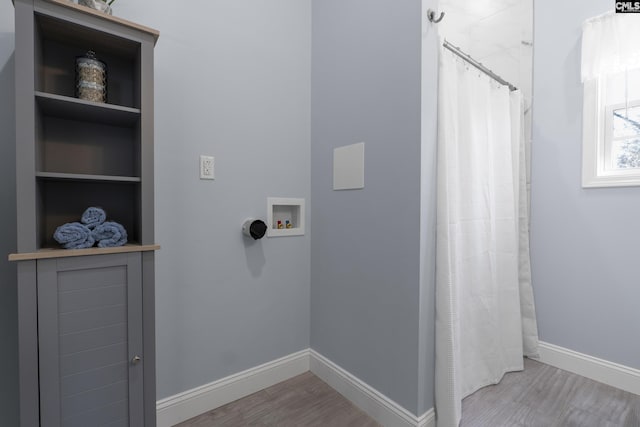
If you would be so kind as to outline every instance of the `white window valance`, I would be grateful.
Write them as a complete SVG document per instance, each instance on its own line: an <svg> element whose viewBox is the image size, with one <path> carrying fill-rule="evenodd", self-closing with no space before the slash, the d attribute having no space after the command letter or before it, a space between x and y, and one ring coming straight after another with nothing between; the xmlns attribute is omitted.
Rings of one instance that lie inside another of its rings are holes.
<svg viewBox="0 0 640 427"><path fill-rule="evenodd" d="M598 78L604 75L617 73L636 68L640 68L640 19L634 14L625 14L610 12L588 19L583 24L582 49L582 62L581 73L583 82Z"/></svg>

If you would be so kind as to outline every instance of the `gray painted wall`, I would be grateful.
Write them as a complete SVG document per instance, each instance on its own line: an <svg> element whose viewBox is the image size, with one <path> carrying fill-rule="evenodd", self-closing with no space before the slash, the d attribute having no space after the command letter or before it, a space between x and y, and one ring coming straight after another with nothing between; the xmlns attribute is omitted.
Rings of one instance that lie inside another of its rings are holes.
<svg viewBox="0 0 640 427"><path fill-rule="evenodd" d="M162 246L156 257L157 311L157 362L158 398L163 398L309 347L309 233L301 237L266 238L256 242L244 239L239 228L246 217L266 218L266 197L310 197L310 0L257 0L184 3L145 1L115 2L114 14L156 28L162 33L155 51L156 183L156 239ZM199 154L215 155L215 181L199 181Z"/></svg>
<svg viewBox="0 0 640 427"><path fill-rule="evenodd" d="M640 342L637 338L640 321L638 274L638 237L640 233L640 188L581 189L582 97L580 73L581 24L587 18L613 9L613 3L602 0L572 0L565 2L540 0L535 2L534 80L533 111L531 239L533 280L541 340L577 351L635 368L640 368Z"/></svg>
<svg viewBox="0 0 640 427"><path fill-rule="evenodd" d="M13 5L9 2L0 2L0 225L0 286L0 357L0 426L15 426L18 422L18 383L17 372L18 368L17 343L17 310L16 267L7 261L7 254L16 251L15 146L14 79L14 34Z"/></svg>
<svg viewBox="0 0 640 427"><path fill-rule="evenodd" d="M421 93L421 2L417 0L399 2L390 0L321 0L312 3L312 92L311 163L312 202L311 217L313 233L311 248L311 347L412 412L417 413L423 405L419 401L419 365L421 361L419 341L420 323ZM365 189L332 192L332 159L334 147L365 141ZM432 394L424 400L432 401Z"/></svg>
<svg viewBox="0 0 640 427"><path fill-rule="evenodd" d="M157 316L157 364L158 398L166 397L309 347L310 233L300 237L272 238L256 242L244 239L239 229L246 217L266 218L266 197L302 197L310 201L310 0L243 1L225 0L193 3L142 1L115 3L114 15L159 29L161 36L155 52L156 238L162 249L156 256ZM4 255L15 248L15 219L13 124L13 5L0 1L0 96L2 216L0 247ZM15 343L15 284L15 272L1 257L1 315L10 319L0 323L4 336ZM11 416L15 406L15 344L0 347L1 386L10 389L2 402L13 409L0 412L0 425L16 425L2 422L4 416ZM216 181L199 181L199 154L213 155L216 159Z"/></svg>

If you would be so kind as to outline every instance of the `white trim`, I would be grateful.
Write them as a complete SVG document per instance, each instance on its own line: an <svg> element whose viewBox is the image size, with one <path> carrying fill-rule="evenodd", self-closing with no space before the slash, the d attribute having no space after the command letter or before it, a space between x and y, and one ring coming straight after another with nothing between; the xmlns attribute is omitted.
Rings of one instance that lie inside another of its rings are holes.
<svg viewBox="0 0 640 427"><path fill-rule="evenodd" d="M608 108L604 105L606 97L605 90L606 84L600 79L593 79L584 82L583 89L583 131L582 154L582 188L640 186L640 172L636 169L621 170L613 169L607 165L606 158L608 158L607 149L607 122L605 118Z"/></svg>
<svg viewBox="0 0 640 427"><path fill-rule="evenodd" d="M434 408L431 408L420 417L417 420L417 422L416 427L435 427L436 425L436 417Z"/></svg>
<svg viewBox="0 0 640 427"><path fill-rule="evenodd" d="M433 408L418 417L381 393L313 350L307 349L264 364L158 401L157 406L157 427L169 427L286 380L309 370L381 424L388 427L435 427L435 413Z"/></svg>
<svg viewBox="0 0 640 427"><path fill-rule="evenodd" d="M169 427L236 400L303 373L309 371L309 349L301 351L227 377L158 401L157 406L157 427Z"/></svg>
<svg viewBox="0 0 640 427"><path fill-rule="evenodd" d="M640 395L640 370L625 366L584 354L548 343L540 341L539 348L540 355L538 359L541 362L588 378L617 388L625 391Z"/></svg>
<svg viewBox="0 0 640 427"><path fill-rule="evenodd" d="M432 408L419 418L375 389L354 376L311 348L310 353L310 370L316 375L382 425L389 427L435 427L435 414Z"/></svg>
<svg viewBox="0 0 640 427"><path fill-rule="evenodd" d="M216 408L308 371L312 372L381 424L388 427L435 427L435 414L433 408L418 417L314 350L306 349L250 369L158 401L157 406L157 427L169 427ZM538 361L635 394L640 395L640 370L618 364L544 342L540 342Z"/></svg>

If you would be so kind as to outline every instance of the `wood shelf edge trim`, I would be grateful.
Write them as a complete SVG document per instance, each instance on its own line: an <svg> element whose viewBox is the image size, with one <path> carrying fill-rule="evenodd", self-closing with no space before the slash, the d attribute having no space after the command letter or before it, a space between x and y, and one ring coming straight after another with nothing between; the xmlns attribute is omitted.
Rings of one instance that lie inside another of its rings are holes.
<svg viewBox="0 0 640 427"><path fill-rule="evenodd" d="M156 44L160 34L158 30L138 24L134 22L98 11L72 2L68 0L44 0L50 3L52 3L90 15L91 15L117 23L142 32L150 34L154 40L154 45Z"/></svg>
<svg viewBox="0 0 640 427"><path fill-rule="evenodd" d="M161 249L160 245L155 244L153 245L127 245L119 247L107 248L69 249L44 249L37 252L27 253L17 253L9 254L8 259L10 261L23 261L43 259L58 258L96 255L114 254L121 253L140 252L155 251Z"/></svg>

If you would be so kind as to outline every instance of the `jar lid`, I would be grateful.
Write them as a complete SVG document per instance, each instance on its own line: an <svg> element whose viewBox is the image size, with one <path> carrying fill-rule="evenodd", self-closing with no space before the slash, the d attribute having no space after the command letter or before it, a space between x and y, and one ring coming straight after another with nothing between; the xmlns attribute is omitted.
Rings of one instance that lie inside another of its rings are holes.
<svg viewBox="0 0 640 427"><path fill-rule="evenodd" d="M106 68L106 64L102 61L98 59L97 58L94 51L90 50L89 49L84 56L80 56L76 58L76 62L79 64L91 64L99 66L102 68Z"/></svg>

